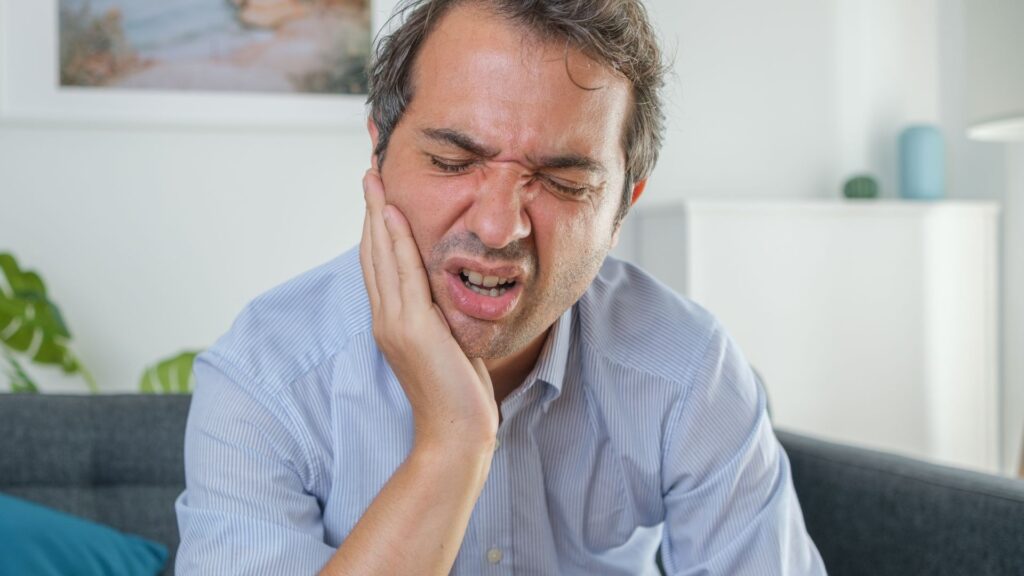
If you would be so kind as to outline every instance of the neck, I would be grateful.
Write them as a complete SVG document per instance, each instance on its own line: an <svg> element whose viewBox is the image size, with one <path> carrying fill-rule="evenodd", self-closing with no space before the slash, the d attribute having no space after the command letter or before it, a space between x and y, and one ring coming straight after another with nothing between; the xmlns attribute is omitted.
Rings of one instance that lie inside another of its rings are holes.
<svg viewBox="0 0 1024 576"><path fill-rule="evenodd" d="M550 328L533 340L521 350L509 356L485 360L484 363L490 375L496 401L499 406L506 397L514 390L520 386L525 378L534 367L550 331Z"/></svg>

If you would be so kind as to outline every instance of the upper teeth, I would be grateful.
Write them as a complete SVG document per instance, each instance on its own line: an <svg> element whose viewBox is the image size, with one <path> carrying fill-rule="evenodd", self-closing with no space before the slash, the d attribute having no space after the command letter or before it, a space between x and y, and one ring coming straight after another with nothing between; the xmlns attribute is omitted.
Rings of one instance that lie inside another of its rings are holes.
<svg viewBox="0 0 1024 576"><path fill-rule="evenodd" d="M461 274L467 277L470 283L483 286L488 288L506 284L511 282L512 280L504 277L490 276L484 276L480 273L466 269L463 269Z"/></svg>

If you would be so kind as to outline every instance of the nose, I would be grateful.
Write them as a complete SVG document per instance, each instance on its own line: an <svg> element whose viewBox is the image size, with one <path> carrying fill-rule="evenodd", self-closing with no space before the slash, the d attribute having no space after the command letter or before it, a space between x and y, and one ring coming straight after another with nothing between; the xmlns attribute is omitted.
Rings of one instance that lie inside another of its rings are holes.
<svg viewBox="0 0 1024 576"><path fill-rule="evenodd" d="M478 237L489 248L500 249L531 234L531 224L525 208L531 198L529 178L512 169L493 170L484 178L481 186L472 204L464 215L467 229Z"/></svg>

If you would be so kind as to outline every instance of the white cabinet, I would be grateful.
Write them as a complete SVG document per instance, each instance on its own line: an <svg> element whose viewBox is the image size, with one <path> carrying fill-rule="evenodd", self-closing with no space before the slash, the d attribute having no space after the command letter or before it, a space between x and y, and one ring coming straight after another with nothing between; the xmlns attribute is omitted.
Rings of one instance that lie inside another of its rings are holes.
<svg viewBox="0 0 1024 576"><path fill-rule="evenodd" d="M995 203L871 201L822 201L693 201L680 206L639 210L629 217L619 253L635 261L674 288L710 309L725 325L765 381L777 426L830 439L992 472L999 472L999 437L997 238L999 210Z"/></svg>

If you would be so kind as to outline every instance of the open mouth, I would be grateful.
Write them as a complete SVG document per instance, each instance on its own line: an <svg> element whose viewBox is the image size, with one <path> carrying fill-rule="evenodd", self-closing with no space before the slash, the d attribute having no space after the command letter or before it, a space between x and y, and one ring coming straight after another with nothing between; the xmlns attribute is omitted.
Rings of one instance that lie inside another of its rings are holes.
<svg viewBox="0 0 1024 576"><path fill-rule="evenodd" d="M472 291L483 296L496 297L504 295L507 291L515 286L515 280L513 279L495 276L484 276L480 273L463 268L459 274L460 278L465 286Z"/></svg>

